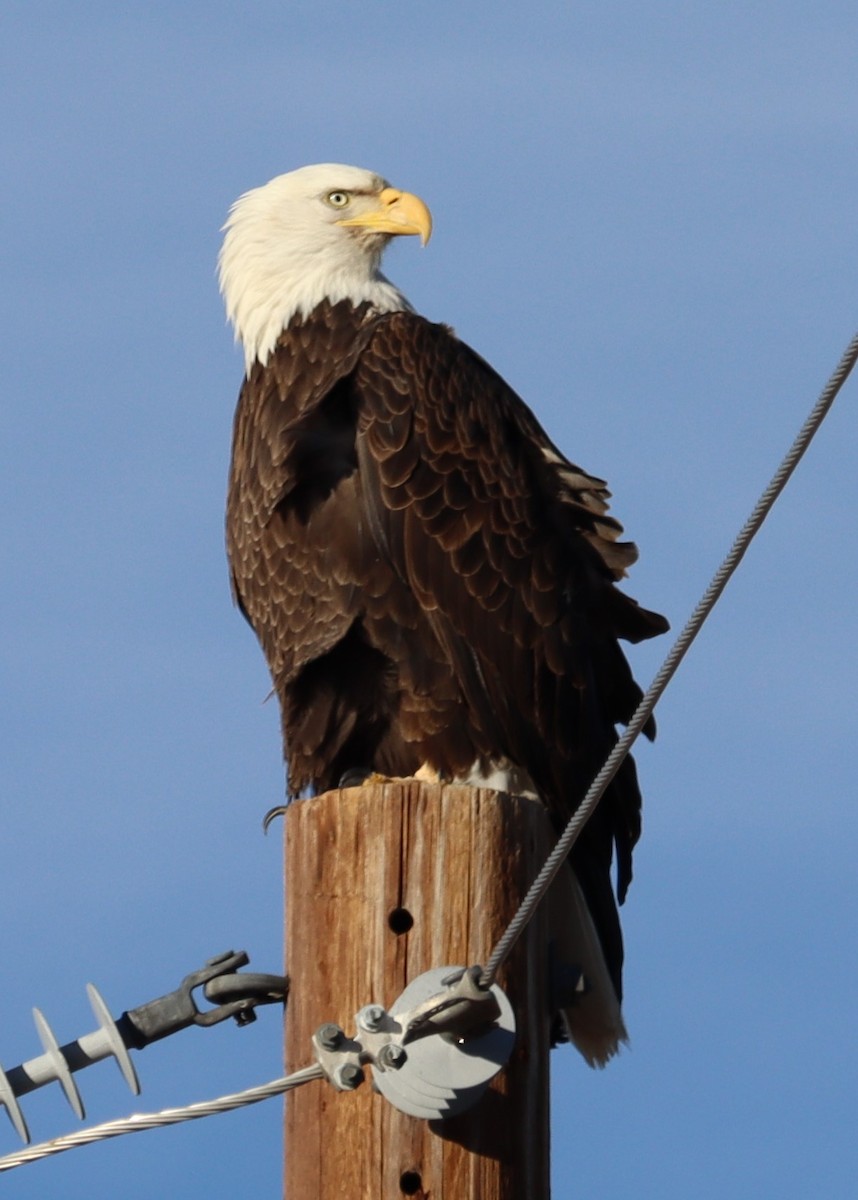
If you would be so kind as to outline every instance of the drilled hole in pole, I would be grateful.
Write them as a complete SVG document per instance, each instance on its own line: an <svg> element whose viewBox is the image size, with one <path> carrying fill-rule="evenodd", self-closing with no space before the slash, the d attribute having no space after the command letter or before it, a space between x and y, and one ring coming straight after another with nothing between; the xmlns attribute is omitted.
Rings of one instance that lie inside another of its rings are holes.
<svg viewBox="0 0 858 1200"><path fill-rule="evenodd" d="M414 922L413 916L405 907L397 907L390 911L388 918L388 923L389 927L394 934L399 935L405 934L412 929Z"/></svg>
<svg viewBox="0 0 858 1200"><path fill-rule="evenodd" d="M416 1171L406 1171L401 1175L400 1182L400 1189L403 1194L410 1196L416 1195L422 1188L422 1181L420 1173Z"/></svg>

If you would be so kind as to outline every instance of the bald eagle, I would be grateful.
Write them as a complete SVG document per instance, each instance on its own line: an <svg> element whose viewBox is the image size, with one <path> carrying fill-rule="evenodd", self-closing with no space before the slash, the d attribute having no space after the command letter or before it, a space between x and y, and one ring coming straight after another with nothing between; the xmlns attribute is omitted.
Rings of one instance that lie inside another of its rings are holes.
<svg viewBox="0 0 858 1200"><path fill-rule="evenodd" d="M425 203L367 170L328 163L295 170L243 195L230 210L218 266L222 293L247 363L236 414L227 513L228 550L235 599L261 641L281 708L289 797L335 788L351 769L362 768L390 776L424 776L538 795L560 827L572 813L616 740L616 723L628 722L640 695L617 639L635 642L666 630L665 619L640 607L615 586L637 555L608 511L606 485L568 460L505 381L447 327L421 318L380 269L382 253L393 236L430 237L431 219ZM615 857L617 899L622 902L631 878L633 848L639 836L641 801L633 761L628 758L573 848L570 927L587 976L588 997L567 1020L567 1033L590 1062L604 1063L625 1035L620 1009L623 948L610 871Z"/></svg>

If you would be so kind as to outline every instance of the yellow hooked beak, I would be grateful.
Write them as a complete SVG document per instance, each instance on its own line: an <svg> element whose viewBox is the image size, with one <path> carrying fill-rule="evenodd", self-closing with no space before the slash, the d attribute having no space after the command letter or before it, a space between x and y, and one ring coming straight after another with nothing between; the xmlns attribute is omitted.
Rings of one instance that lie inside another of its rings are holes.
<svg viewBox="0 0 858 1200"><path fill-rule="evenodd" d="M347 227L360 227L392 235L420 235L421 245L426 245L432 233L432 219L428 208L424 202L414 194L387 187L382 190L378 196L378 206L361 215L337 221L337 224Z"/></svg>

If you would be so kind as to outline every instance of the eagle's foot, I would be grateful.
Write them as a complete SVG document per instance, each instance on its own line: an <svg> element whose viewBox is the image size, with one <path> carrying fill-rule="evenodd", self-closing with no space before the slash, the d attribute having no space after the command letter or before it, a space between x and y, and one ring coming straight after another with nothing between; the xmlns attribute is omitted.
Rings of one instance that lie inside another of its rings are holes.
<svg viewBox="0 0 858 1200"><path fill-rule="evenodd" d="M391 776L380 773L367 768L352 768L343 773L338 782L339 788L356 787L389 783L402 783L414 780L431 783L437 783L442 782L442 777L437 770L424 763L416 770L412 776Z"/></svg>

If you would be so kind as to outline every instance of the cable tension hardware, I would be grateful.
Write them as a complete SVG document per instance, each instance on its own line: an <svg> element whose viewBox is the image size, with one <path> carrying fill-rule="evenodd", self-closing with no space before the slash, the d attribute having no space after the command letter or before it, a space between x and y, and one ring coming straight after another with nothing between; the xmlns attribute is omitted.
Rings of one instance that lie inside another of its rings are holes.
<svg viewBox="0 0 858 1200"><path fill-rule="evenodd" d="M0 1066L0 1105L4 1105L17 1132L26 1143L31 1138L17 1098L47 1084L58 1081L77 1118L84 1119L84 1107L73 1074L103 1059L113 1056L133 1094L140 1094L140 1085L128 1050L138 1050L191 1025L209 1027L231 1017L241 1026L256 1020L255 1007L264 1004L286 1002L289 981L283 976L239 972L250 961L247 953L229 951L206 962L202 969L188 974L176 990L131 1010L114 1019L97 989L89 983L86 990L100 1028L60 1047L50 1026L39 1009L33 1009L34 1021L45 1053L5 1072ZM214 1008L200 1010L193 994L198 987Z"/></svg>
<svg viewBox="0 0 858 1200"><path fill-rule="evenodd" d="M447 967L428 971L409 984L388 1012L381 1004L368 1004L355 1015L356 1033L350 1039L337 1024L322 1024L312 1038L318 1061L330 1082L340 1091L354 1090L364 1079L364 1066L371 1063L375 1087L395 1107L406 1114L430 1120L454 1116L474 1105L509 1058L515 1041L515 1020L509 1000L497 984L485 989L479 983L482 967Z"/></svg>

